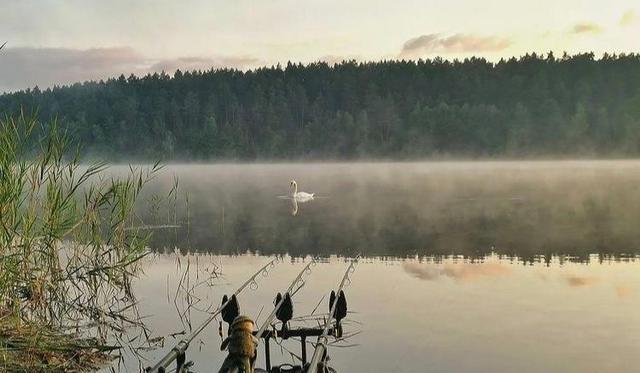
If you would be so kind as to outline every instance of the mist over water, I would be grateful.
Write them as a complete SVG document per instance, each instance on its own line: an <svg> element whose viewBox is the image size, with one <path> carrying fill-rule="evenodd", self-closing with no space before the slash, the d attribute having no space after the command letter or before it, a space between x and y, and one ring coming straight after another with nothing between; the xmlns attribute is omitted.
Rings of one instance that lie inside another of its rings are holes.
<svg viewBox="0 0 640 373"><path fill-rule="evenodd" d="M140 219L155 230L151 247L159 254L148 262L144 274L135 284L141 314L145 314L151 337L164 336L162 348L142 352L143 359L126 357L126 371L158 361L182 336L171 334L196 326L209 315L201 310L219 305L222 295L231 293L249 275L275 255L283 255L283 263L259 281L259 287L240 296L241 312L260 319L270 309L276 292L283 290L311 256L324 257L305 280L305 286L295 297L295 316L308 314L320 303L320 312L325 312L326 295L335 287L346 266L345 257L363 256L346 291L351 312L345 330L362 332L348 340L349 348L330 348L331 363L340 372L614 372L635 372L639 369L640 317L639 219L640 215L640 161L566 161L562 162L488 162L169 165L153 183L148 194L165 193L178 181L179 192L174 209L155 209L151 196L139 208ZM215 326L210 328L195 340L186 357L195 362L194 371L216 371L224 358ZM212 265L223 275L213 285L192 288L195 307L191 308L176 294L188 262L192 284L202 283ZM295 178L301 191L316 193L314 200L294 206L288 195L290 181ZM290 354L276 346L271 348L272 362L293 362ZM283 341L283 346L299 353L299 342ZM264 350L259 348L258 366L264 363Z"/></svg>
<svg viewBox="0 0 640 373"><path fill-rule="evenodd" d="M635 223L640 219L640 161L565 161L561 162L483 162L393 163L171 165L152 187L151 192L167 190L177 176L182 196L188 192L189 203L177 202L177 216L183 220L179 230L157 232L153 247L159 251L175 248L197 252L230 253L257 252L269 254L314 255L351 255L404 257L461 255L478 258L493 252L526 260L549 260L554 255L568 256L572 260L588 260L591 255L620 258L636 255L640 242L640 234ZM298 206L294 216L292 201L277 196L287 196L291 179L297 180L300 190L315 192L316 200ZM171 222L167 217L146 218L159 224Z"/></svg>

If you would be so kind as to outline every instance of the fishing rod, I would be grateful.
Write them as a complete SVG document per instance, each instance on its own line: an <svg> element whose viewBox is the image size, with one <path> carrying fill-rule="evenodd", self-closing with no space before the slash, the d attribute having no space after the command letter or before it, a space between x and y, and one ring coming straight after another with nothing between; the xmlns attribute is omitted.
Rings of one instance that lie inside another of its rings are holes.
<svg viewBox="0 0 640 373"><path fill-rule="evenodd" d="M270 357L269 340L273 333L266 333L268 328L275 317L278 317L283 323L283 329L284 331L287 319L290 319L291 313L289 313L285 316L280 311L286 303L286 308L289 308L289 311L292 312L291 292L296 285L302 281L302 277L305 273L310 271L310 266L316 263L316 259L312 257L312 260L303 268L292 282L285 292L284 295L278 294L277 300L274 309L261 325L259 329L253 333L254 337L259 340L264 337L265 349L265 360L267 369L270 370ZM233 366L227 373L240 373L240 370L238 366ZM285 309L284 314L288 312Z"/></svg>
<svg viewBox="0 0 640 373"><path fill-rule="evenodd" d="M259 339L263 336L267 328L273 320L277 315L280 309L287 299L288 299L290 303L291 296L291 292L296 284L300 282L304 273L308 271L311 265L316 263L316 259L312 257L312 260L304 267L293 281L285 292L283 296L277 301L275 306L273 310L269 316L264 321L261 326L255 334L255 337Z"/></svg>
<svg viewBox="0 0 640 373"><path fill-rule="evenodd" d="M337 323L336 328L340 331L337 333L341 334L340 320L346 315L346 299L342 290L349 279L349 275L355 271L355 265L360 257L358 255L349 265L341 281L338 289L335 294L332 290L330 301L330 312L323 329L322 333L318 338L310 364L307 373L316 373L321 361L326 355L327 346L331 323L335 319L337 319ZM336 313L340 306L342 314L337 316Z"/></svg>
<svg viewBox="0 0 640 373"><path fill-rule="evenodd" d="M234 294L213 312L210 317L206 320L187 337L176 344L155 366L145 368L146 373L164 373L169 365L174 361L177 361L177 365L176 372L180 373L186 359L185 353L190 344L197 335L203 331L222 311L229 304L247 287L252 287L257 286L256 277L261 274L266 277L268 274L267 268L274 266L280 259L276 257L258 270L236 290Z"/></svg>

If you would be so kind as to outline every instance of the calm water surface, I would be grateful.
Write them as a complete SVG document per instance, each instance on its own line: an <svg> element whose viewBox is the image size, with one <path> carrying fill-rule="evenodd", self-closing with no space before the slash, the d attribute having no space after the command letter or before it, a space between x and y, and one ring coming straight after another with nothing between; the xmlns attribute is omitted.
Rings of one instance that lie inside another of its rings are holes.
<svg viewBox="0 0 640 373"><path fill-rule="evenodd" d="M152 191L167 191L178 177L180 194L172 212L156 210L151 200L140 206L140 218L148 225L177 224L181 228L156 230L151 246L159 254L145 265L145 274L134 284L140 307L153 336L165 336L164 348L143 352L144 366L160 356L178 340L168 335L188 329L207 317L203 311L216 303L274 255L284 255L284 261L259 282L258 289L245 292L240 299L243 313L264 318L270 310L275 292L283 290L312 255L324 258L308 275L305 287L295 296L295 315L309 314L327 292L336 286L346 266L345 257L363 255L346 293L352 313L344 329L361 332L344 343L356 346L331 348L332 365L342 372L556 372L634 372L640 370L640 249L640 232L637 227L640 215L640 161L604 162L527 162L367 164L194 165L169 166L151 187ZM216 371L223 358L216 326L212 326L188 351L197 371ZM296 206L286 197L290 179L296 179L301 190L316 193L316 200ZM288 352L272 345L272 360L292 361ZM175 289L188 267L183 285L191 290L191 299ZM127 370L137 370L140 364L132 357L125 359ZM223 275L208 286L205 281L214 269ZM298 344L287 343L283 346L299 354Z"/></svg>

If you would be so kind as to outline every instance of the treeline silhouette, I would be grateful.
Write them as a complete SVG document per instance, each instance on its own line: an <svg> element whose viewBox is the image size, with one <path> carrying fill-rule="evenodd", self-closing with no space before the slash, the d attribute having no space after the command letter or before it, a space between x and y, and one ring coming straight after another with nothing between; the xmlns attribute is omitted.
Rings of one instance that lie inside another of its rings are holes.
<svg viewBox="0 0 640 373"><path fill-rule="evenodd" d="M532 54L493 63L481 58L452 61L440 59L414 61L346 62L331 66L325 63L292 64L243 72L232 69L150 74L143 77L129 76L44 90L36 88L0 96L0 111L6 114L37 110L43 122L55 118L92 154L113 159L163 159L172 160L243 159L324 159L457 157L634 156L640 155L640 54L595 56L591 53L558 57Z"/></svg>

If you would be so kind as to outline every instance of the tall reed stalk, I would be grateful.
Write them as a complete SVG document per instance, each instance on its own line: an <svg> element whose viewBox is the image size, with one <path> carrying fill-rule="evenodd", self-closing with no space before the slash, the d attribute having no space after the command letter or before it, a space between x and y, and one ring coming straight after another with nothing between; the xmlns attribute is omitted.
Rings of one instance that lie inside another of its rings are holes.
<svg viewBox="0 0 640 373"><path fill-rule="evenodd" d="M72 147L69 137L55 122L45 125L40 124L35 116L23 114L19 116L0 119L0 321L12 320L12 327L18 330L25 325L36 326L52 330L78 330L89 326L97 343L104 343L109 337L109 332L120 332L129 325L136 325L135 298L131 291L131 280L139 268L139 262L147 253L146 244L147 236L125 228L132 223L134 205L144 186L161 167L157 164L145 169L131 169L125 177L117 178L108 176L106 163L80 164L78 149ZM11 348L0 333L0 350Z"/></svg>

